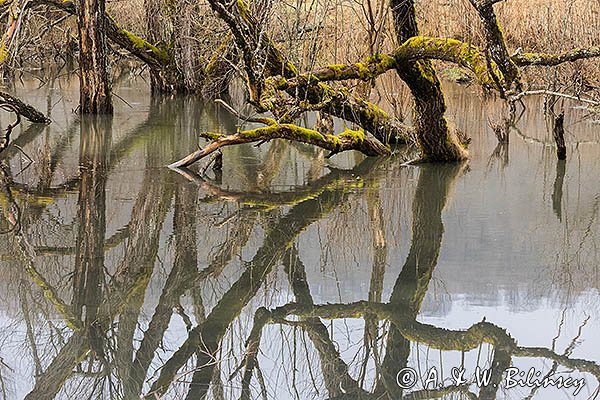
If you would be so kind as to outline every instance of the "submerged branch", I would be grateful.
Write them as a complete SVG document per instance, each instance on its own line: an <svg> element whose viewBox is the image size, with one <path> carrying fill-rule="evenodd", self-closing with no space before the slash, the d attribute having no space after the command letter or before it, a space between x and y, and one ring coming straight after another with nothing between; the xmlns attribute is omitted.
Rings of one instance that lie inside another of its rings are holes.
<svg viewBox="0 0 600 400"><path fill-rule="evenodd" d="M28 120L35 123L49 123L52 121L42 113L30 105L25 103L16 97L9 94L5 92L0 91L0 102L10 105L18 115L19 114Z"/></svg>

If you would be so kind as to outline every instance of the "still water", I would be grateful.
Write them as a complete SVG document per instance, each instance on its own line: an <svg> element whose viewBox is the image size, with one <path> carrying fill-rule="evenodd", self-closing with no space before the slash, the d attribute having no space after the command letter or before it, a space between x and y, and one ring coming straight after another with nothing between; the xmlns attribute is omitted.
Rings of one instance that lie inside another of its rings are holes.
<svg viewBox="0 0 600 400"><path fill-rule="evenodd" d="M600 372L599 222L600 192L600 129L592 117L566 103L568 160L558 164L540 101L532 100L511 135L510 145L498 146L487 119L499 113L498 104L482 100L474 88L448 88L449 120L472 137L469 164L403 167L403 149L390 159L367 159L352 152L326 159L323 151L281 141L225 149L222 173L200 167L181 175L164 166L201 146L193 134L201 130L235 132L237 121L212 105L190 98L149 99L146 82L125 80L117 86L116 113L112 120L81 118L73 111L78 103L77 80L57 79L38 89L38 82L27 82L15 92L53 118L50 126L21 125L3 154L0 259L0 396L7 399L419 399L431 398L466 399L589 399L597 395ZM546 378L547 387L531 387Z"/></svg>

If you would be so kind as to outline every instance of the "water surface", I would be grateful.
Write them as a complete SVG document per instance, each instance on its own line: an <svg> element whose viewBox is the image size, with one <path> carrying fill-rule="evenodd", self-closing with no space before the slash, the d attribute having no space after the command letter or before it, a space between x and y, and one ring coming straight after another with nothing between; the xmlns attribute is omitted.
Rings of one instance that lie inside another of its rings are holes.
<svg viewBox="0 0 600 400"><path fill-rule="evenodd" d="M511 134L511 144L499 147L488 125L488 117L500 114L499 104L481 99L475 89L448 87L449 118L472 137L469 164L402 167L403 149L390 159L367 159L353 152L327 159L321 150L281 141L225 149L222 173L199 167L181 176L164 166L201 146L194 133L203 130L235 132L237 121L212 105L193 98L149 99L146 82L125 80L117 86L117 112L113 119L80 117L73 112L78 102L77 81L58 79L38 89L34 81L16 89L19 95L53 117L51 126L21 125L3 156L0 316L0 390L6 399L138 398L193 399L398 399L402 398L571 399L576 388L506 388L502 372L511 366L527 371L586 380L577 398L595 398L600 370L598 245L600 189L600 134L594 118L566 103L568 161L557 162L540 101L532 100ZM420 376L414 387L402 391L396 376L403 368L413 368ZM494 371L490 385L480 388L472 380L477 367ZM460 387L453 386L452 368L464 368L468 382ZM423 385L435 367L442 388Z"/></svg>

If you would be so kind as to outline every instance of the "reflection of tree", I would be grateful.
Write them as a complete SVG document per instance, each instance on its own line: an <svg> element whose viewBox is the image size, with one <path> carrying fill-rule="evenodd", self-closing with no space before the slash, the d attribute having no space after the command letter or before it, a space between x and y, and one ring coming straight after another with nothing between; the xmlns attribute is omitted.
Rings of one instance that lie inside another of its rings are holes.
<svg viewBox="0 0 600 400"><path fill-rule="evenodd" d="M564 180L566 169L566 160L557 160L556 175L553 187L552 201L553 205L553 209L558 219L562 221L562 210L563 192L563 188Z"/></svg>
<svg viewBox="0 0 600 400"><path fill-rule="evenodd" d="M437 398L454 391L467 391L467 386L427 389L404 396L396 381L397 372L407 366L411 343L416 343L444 351L471 351L486 342L494 347L491 383L480 389L478 399L494 399L499 389L504 370L510 366L513 357L544 358L568 368L590 373L600 380L600 366L592 362L570 358L568 354L560 355L549 349L518 346L513 338L503 329L485 321L476 324L463 331L446 329L418 322L417 317L439 255L443 233L443 226L441 214L449 196L451 187L461 170L461 166L426 166L421 169L413 206L413 237L408 256L395 285L389 303L363 301L347 304L314 305L304 276L300 273L290 276L295 287L296 303L291 303L269 310L262 308L256 312L254 325L247 343L245 381L250 381L252 370L256 363L262 328L269 323L300 326L308 333L321 357L323 376L331 398L367 398L371 399L428 398ZM330 362L335 362L337 352L330 352L328 360L323 360L324 352L318 349L317 341L330 342L329 336L316 338L309 333L314 323L321 324L320 319L341 319L359 317L390 322L384 360L377 368L379 381L371 395L360 388L351 389L348 385L347 366L340 360L342 366L337 369L334 383L323 366ZM296 268L303 265L292 250L291 256ZM471 393L464 393L469 397L478 397Z"/></svg>
<svg viewBox="0 0 600 400"><path fill-rule="evenodd" d="M73 278L73 297L71 306L75 315L83 321L84 326L88 327L90 343L90 347L99 357L103 357L102 333L98 332L96 324L99 302L102 297L102 286L104 282L104 246L106 227L106 184L107 178L106 171L108 150L110 146L112 132L110 120L83 116L81 122L80 163L81 176L79 198L77 249L75 260L75 270Z"/></svg>
<svg viewBox="0 0 600 400"><path fill-rule="evenodd" d="M293 206L286 215L276 218L277 213L270 213L265 241L240 278L221 299L208 315L204 315L202 299L197 288L205 279L218 275L248 241L258 219L258 209L244 206L229 220L234 225L227 241L218 246L206 268L197 270L197 186L186 184L174 188L170 181L171 173L165 169L155 170L173 153L167 149L175 145L158 135L148 135L145 175L128 223L110 238L106 238L106 182L111 171L133 146L130 135L111 146L109 126L100 121L82 120L82 132L89 133L82 137L80 152L81 173L79 178L67 186L31 188L13 181L7 168L4 195L15 209L3 207L12 226L17 227L22 217L12 195L59 196L79 188L76 244L70 247L29 246L25 239L25 230L18 231L29 261L27 270L31 281L39 286L72 331L59 341L53 360L38 362L40 374L27 398L54 398L73 377L91 382L88 389L98 393L108 389L111 397L118 391L126 398L139 397L147 377L151 375L152 363L168 328L174 310L182 310L180 299L186 293L191 293L198 326L190 331L188 341L165 364L153 389L165 390L174 376L170 376L194 354L198 364L187 397L203 396L212 381L218 389L221 378L213 361L224 333L263 284L267 275L302 231L341 203L349 191L364 184L351 176L352 172L363 174L370 168L371 159L355 171L335 171L305 187L277 194L267 203L270 209ZM173 227L175 232L173 266L167 277L157 306L147 328L142 334L138 347L134 345L140 332L139 321L146 291L157 260L160 237L174 191L175 195ZM50 254L73 256L75 266L70 304L60 298L61 293L38 271L35 257ZM116 245L123 256L117 264L103 265L108 251L113 253ZM241 204L268 199L268 194L241 194ZM275 148L268 155L265 165L280 160L279 151ZM26 294L21 297L27 321L32 310L26 302ZM274 177L265 175L261 179L266 186ZM36 342L40 338L32 338L32 351L37 354ZM326 343L327 330L320 332ZM335 350L329 340L327 351Z"/></svg>
<svg viewBox="0 0 600 400"><path fill-rule="evenodd" d="M101 290L104 283L104 252L110 248L104 238L105 232L106 196L105 189L108 172L110 168L109 158L114 149L110 150L110 123L100 120L82 119L81 127L82 135L80 150L81 175L78 183L79 191L78 233L75 250L75 272L73 276L73 298L70 306L61 300L56 289L36 270L34 259L34 249L25 241L25 229L17 230L17 240L28 257L25 266L33 282L39 286L58 312L62 314L68 326L73 329L73 333L44 371L37 378L35 387L27 397L33 399L52 399L75 370L84 371L78 366L90 355L89 366L97 356L106 364L105 351L110 345L105 338L115 316L120 313L119 327L111 336L112 340L117 339L119 351L106 357L116 357L115 364L127 356L127 347L133 349L133 332L137 323L136 306L141 306L146 286L152 273L157 253L159 238L172 196L172 186L168 184L167 171L161 170L157 176L155 166L172 155L159 151L164 144L156 136L146 157L147 167L142 188L135 205L127 231L129 237L122 262L110 280L105 291ZM12 199L12 187L8 187L3 193L17 211L16 203ZM16 226L19 217L14 211L9 219ZM5 182L10 182L6 168ZM131 369L131 358L126 362ZM97 377L101 379L108 371Z"/></svg>
<svg viewBox="0 0 600 400"><path fill-rule="evenodd" d="M308 317L303 319L301 325L308 335L318 353L325 384L330 397L337 397L344 392L356 395L364 394L357 383L350 375L346 363L342 360L338 351L330 338L328 330L318 317ZM284 256L283 263L293 292L297 302L302 304L313 305L313 300L307 280L304 266L294 245ZM253 367L246 362L246 370L244 376L244 389L248 392ZM258 338L252 340L258 345Z"/></svg>
<svg viewBox="0 0 600 400"><path fill-rule="evenodd" d="M419 179L413 202L413 218L411 247L404 265L394 287L389 303L399 309L403 309L412 318L416 318L419 312L435 267L437 263L444 230L442 219L442 212L450 195L451 188L462 168L458 165L452 166L423 166L420 170ZM410 341L403 336L396 326L392 325L388 333L387 351L381 367L381 385L376 388L376 392L384 391L393 396L401 396L402 390L396 383L396 372L406 366L410 352Z"/></svg>
<svg viewBox="0 0 600 400"><path fill-rule="evenodd" d="M203 322L189 332L189 337L162 367L158 379L153 383L149 396L163 395L173 381L177 373L194 353L198 353L196 368L190 385L198 387L193 392L201 398L206 395L213 374L217 352L224 334L230 325L261 287L272 268L277 264L298 235L308 226L321 218L342 202L345 196L343 180L334 180L330 185L326 185L318 194L298 203L285 215L272 223L266 231L264 242L239 278L221 298ZM330 174L335 177L339 172Z"/></svg>

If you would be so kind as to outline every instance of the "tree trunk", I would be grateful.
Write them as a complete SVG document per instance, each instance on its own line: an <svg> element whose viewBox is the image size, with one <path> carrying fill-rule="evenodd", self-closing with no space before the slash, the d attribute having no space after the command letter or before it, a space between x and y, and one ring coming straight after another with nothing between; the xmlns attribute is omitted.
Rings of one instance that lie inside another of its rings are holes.
<svg viewBox="0 0 600 400"><path fill-rule="evenodd" d="M78 10L78 20L80 55L80 113L111 114L113 110L108 69L107 44L105 34L105 0L81 0Z"/></svg>
<svg viewBox="0 0 600 400"><path fill-rule="evenodd" d="M421 151L423 161L456 161L466 159L468 154L455 133L451 132L444 116L446 109L445 100L441 89L441 85L431 61L427 60L403 62L397 69L397 73L410 89L415 101L414 112L414 124L416 131L418 145ZM411 37L419 36L414 0L390 0L396 34L399 43L401 44Z"/></svg>

